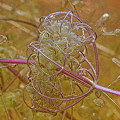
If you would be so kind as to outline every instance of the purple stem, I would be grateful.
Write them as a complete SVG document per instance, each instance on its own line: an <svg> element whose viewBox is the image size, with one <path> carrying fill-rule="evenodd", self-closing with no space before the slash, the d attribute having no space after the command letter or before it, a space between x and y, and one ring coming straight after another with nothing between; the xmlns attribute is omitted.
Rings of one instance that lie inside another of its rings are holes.
<svg viewBox="0 0 120 120"><path fill-rule="evenodd" d="M35 62L31 60L29 60L29 63L27 60L15 59L6 59L0 58L0 63L7 63L20 64L35 64Z"/></svg>
<svg viewBox="0 0 120 120"><path fill-rule="evenodd" d="M14 59L4 59L0 58L0 63L8 63L21 64L35 64L35 62L31 60L27 61L28 60ZM93 85L95 89L99 89L99 90L114 94L120 96L120 91L115 90L108 88L95 84ZM62 70L63 73L77 80L80 78L78 76L78 78L73 75L64 69L65 70ZM84 83L84 81L87 85L88 83L87 82L89 81L84 79L83 80L82 82Z"/></svg>
<svg viewBox="0 0 120 120"><path fill-rule="evenodd" d="M99 70L99 64L97 51L96 45L97 44L93 43L94 50L95 52L96 64L96 79L98 82Z"/></svg>
<svg viewBox="0 0 120 120"><path fill-rule="evenodd" d="M95 84L94 87L95 89L99 89L99 90L103 91L116 95L120 96L120 91L119 91L105 87Z"/></svg>

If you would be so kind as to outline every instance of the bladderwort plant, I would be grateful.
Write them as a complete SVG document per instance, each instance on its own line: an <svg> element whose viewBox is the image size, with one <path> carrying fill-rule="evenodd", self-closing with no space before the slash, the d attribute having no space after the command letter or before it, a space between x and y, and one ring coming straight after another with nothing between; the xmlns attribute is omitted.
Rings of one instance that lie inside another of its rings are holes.
<svg viewBox="0 0 120 120"><path fill-rule="evenodd" d="M100 91L106 92L120 96L120 91L115 90L105 87L98 85L99 69L98 55L96 46L95 42L97 38L97 34L90 26L86 24L78 17L71 11L64 11L52 13L47 16L40 17L40 23L38 28L39 34L39 40L31 42L28 46L27 51L27 60L9 59L4 59L0 58L0 63L8 63L27 64L29 68L28 78L30 82L25 86L23 93L23 97L24 101L28 107L34 110L41 112L57 112L65 110L73 106L81 101L89 95L95 89L102 90ZM94 51L94 55L88 54L91 47ZM90 60L91 55L95 59L94 61ZM0 19L3 20L14 20L12 19ZM21 20L17 22L22 22Z"/></svg>

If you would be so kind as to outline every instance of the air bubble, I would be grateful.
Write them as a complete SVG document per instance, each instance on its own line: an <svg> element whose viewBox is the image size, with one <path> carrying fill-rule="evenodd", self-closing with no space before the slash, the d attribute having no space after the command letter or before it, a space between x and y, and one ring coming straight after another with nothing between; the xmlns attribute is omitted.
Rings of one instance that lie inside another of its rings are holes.
<svg viewBox="0 0 120 120"><path fill-rule="evenodd" d="M92 109L89 107L83 105L78 109L78 113L81 117L86 118L90 117L92 113Z"/></svg>
<svg viewBox="0 0 120 120"><path fill-rule="evenodd" d="M101 118L97 113L93 113L91 119L92 120L101 120Z"/></svg>
<svg viewBox="0 0 120 120"><path fill-rule="evenodd" d="M95 92L96 97L99 98L101 96L101 92L97 90Z"/></svg>
<svg viewBox="0 0 120 120"><path fill-rule="evenodd" d="M97 98L92 101L99 107L103 107L105 105L105 101L103 99Z"/></svg>

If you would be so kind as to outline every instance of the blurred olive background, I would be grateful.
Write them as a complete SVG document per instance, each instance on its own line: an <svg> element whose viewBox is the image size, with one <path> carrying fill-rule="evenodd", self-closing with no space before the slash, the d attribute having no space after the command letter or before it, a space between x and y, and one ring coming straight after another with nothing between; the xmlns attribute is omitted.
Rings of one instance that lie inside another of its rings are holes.
<svg viewBox="0 0 120 120"><path fill-rule="evenodd" d="M10 18L19 19L33 23L39 26L39 19L41 16L45 16L53 12L60 11L66 11L73 10L82 20L93 28L97 32L98 36L96 43L98 49L99 63L99 84L103 86L108 86L117 79L116 83L110 86L110 88L115 89L120 91L120 84L119 80L120 70L120 0L0 0L0 18ZM3 120L57 120L62 120L64 117L64 120L70 120L71 116L73 116L73 120L120 120L120 97L115 95L107 94L111 97L109 98L100 91L94 90L93 93L83 100L83 101L71 108L66 111L66 114L62 112L55 114L42 113L33 111L25 105L22 96L23 89L26 84L23 83L7 69L3 67L4 68L0 68L0 119ZM26 52L27 46L31 41L35 41L38 37L38 33L37 29L31 26L21 23L10 21L0 21L0 34L6 36L7 40L0 43L0 58L26 59ZM27 65L18 65L16 66L12 65L19 73L27 79L27 75L28 69ZM94 54L91 48L88 53L91 54L91 59ZM1 63L0 66L4 66Z"/></svg>

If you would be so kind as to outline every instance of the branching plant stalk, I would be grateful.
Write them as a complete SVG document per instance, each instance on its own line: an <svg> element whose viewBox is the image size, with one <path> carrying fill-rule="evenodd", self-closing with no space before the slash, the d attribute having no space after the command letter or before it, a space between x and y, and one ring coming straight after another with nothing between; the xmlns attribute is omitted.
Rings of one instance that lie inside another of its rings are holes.
<svg viewBox="0 0 120 120"><path fill-rule="evenodd" d="M61 72L71 77L81 83L87 86L87 87L91 87L89 86L92 85L94 89L98 89L102 91L106 92L120 96L120 91L119 91L105 87L99 85L94 83L93 81L89 79L82 76L78 76L73 73L72 72L65 69L64 68ZM27 64L27 60L17 59L4 59L0 58L0 63L5 63L20 64ZM30 62L29 60L29 64L35 64L35 62L31 60ZM9 68L7 64L6 66L10 69L10 66ZM61 69L59 68L56 70ZM61 66L57 66L59 67Z"/></svg>

